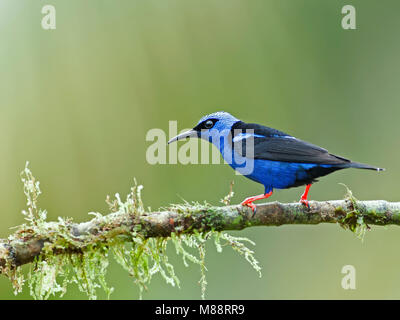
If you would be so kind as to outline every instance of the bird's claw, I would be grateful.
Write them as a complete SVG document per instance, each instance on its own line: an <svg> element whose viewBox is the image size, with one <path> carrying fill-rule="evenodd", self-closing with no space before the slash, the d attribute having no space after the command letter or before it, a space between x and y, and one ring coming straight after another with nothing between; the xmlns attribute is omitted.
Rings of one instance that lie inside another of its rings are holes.
<svg viewBox="0 0 400 320"><path fill-rule="evenodd" d="M256 205L253 204L254 201L258 200L265 199L271 196L273 191L272 190L267 193L256 196L250 197L245 199L241 204L243 206L247 206L251 208L253 212L252 218L256 213Z"/></svg>
<svg viewBox="0 0 400 320"><path fill-rule="evenodd" d="M305 199L300 199L300 201L299 202L304 205L309 209L310 209L309 201Z"/></svg>
<svg viewBox="0 0 400 320"><path fill-rule="evenodd" d="M252 215L252 219L255 216L256 212L256 205L251 202L246 202L246 200L241 203L242 206L246 206L251 208L253 213Z"/></svg>
<svg viewBox="0 0 400 320"><path fill-rule="evenodd" d="M256 206L254 204L254 208L252 208L253 214L252 213L252 217L253 219L255 215L257 210Z"/></svg>

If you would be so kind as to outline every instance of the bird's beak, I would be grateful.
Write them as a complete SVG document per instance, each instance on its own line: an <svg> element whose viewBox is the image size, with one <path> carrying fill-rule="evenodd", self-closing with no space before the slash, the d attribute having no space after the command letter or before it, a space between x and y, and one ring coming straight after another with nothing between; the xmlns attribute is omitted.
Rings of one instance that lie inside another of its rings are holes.
<svg viewBox="0 0 400 320"><path fill-rule="evenodd" d="M169 144L175 141L182 140L186 138L198 137L198 133L197 131L192 129L185 132L176 136L168 141L168 145Z"/></svg>

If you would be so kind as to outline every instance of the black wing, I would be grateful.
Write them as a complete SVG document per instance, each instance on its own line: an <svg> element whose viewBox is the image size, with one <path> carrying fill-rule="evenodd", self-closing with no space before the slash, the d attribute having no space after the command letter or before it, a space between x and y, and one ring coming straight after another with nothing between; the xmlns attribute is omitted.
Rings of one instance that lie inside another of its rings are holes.
<svg viewBox="0 0 400 320"><path fill-rule="evenodd" d="M253 124L247 124L242 122L235 124L232 128L232 142L234 150L239 154L248 158L288 162L324 164L330 164L334 165L347 164L351 162L350 160L330 154L327 150L320 147L293 137L283 132L270 128ZM254 152L245 149L250 148L251 144L254 144ZM247 130L254 130L254 134L245 134Z"/></svg>

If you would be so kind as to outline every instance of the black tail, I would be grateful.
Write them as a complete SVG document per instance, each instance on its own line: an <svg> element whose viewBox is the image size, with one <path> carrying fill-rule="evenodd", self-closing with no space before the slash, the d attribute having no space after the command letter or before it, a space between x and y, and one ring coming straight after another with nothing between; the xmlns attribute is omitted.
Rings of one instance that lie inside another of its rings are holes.
<svg viewBox="0 0 400 320"><path fill-rule="evenodd" d="M352 168L366 169L370 170L381 171L385 171L385 169L383 168L374 167L369 165L364 164L355 162L350 162L347 166L347 167Z"/></svg>

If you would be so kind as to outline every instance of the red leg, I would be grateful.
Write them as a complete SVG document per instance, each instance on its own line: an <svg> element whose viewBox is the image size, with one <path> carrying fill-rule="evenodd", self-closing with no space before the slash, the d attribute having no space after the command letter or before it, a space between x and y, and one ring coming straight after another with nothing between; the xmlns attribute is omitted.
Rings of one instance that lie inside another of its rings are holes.
<svg viewBox="0 0 400 320"><path fill-rule="evenodd" d="M241 205L250 207L251 208L254 213L257 206L252 203L253 202L257 200L265 199L271 196L273 192L274 191L270 191L269 193L264 194L251 197L245 199L241 204Z"/></svg>
<svg viewBox="0 0 400 320"><path fill-rule="evenodd" d="M300 203L301 203L305 205L309 208L309 203L307 199L309 190L311 186L311 184L308 184L306 187L306 188L303 194L300 199Z"/></svg>

